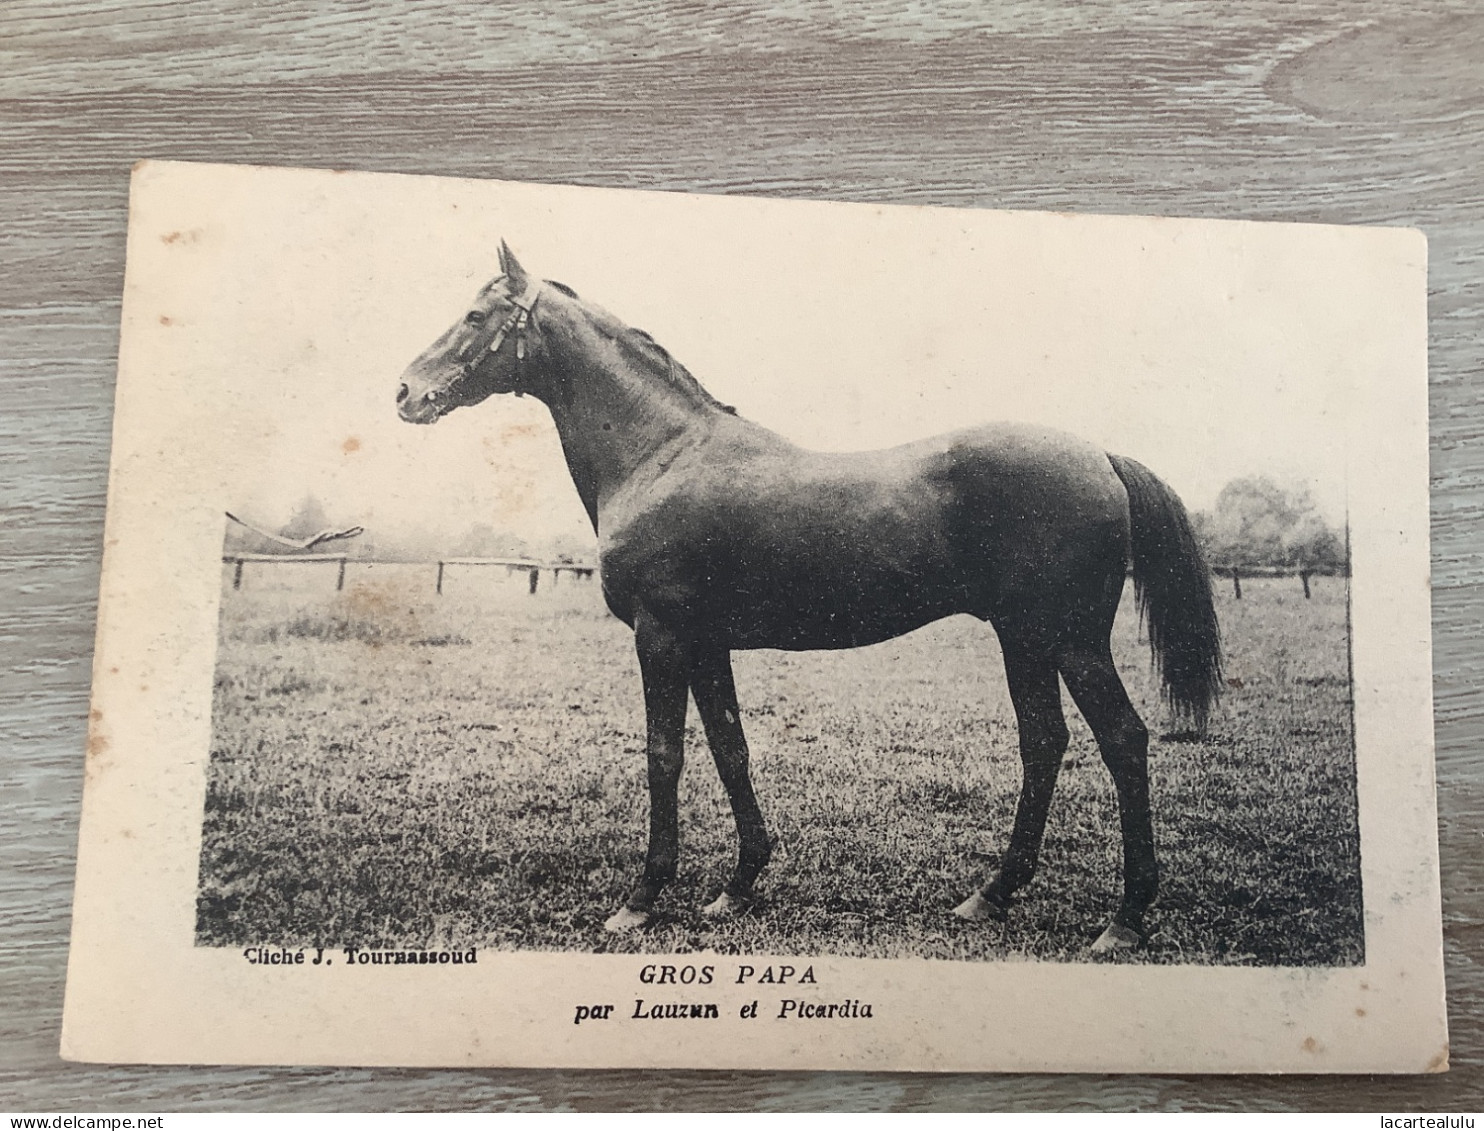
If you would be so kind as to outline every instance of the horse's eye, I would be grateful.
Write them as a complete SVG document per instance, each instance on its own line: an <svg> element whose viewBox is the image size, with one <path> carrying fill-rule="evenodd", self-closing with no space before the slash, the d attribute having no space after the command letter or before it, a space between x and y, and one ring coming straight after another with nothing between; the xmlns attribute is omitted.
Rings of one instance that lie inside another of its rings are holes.
<svg viewBox="0 0 1484 1131"><path fill-rule="evenodd" d="M475 326L481 326L485 323L487 315L483 312L478 310L470 310L465 319L466 323Z"/></svg>

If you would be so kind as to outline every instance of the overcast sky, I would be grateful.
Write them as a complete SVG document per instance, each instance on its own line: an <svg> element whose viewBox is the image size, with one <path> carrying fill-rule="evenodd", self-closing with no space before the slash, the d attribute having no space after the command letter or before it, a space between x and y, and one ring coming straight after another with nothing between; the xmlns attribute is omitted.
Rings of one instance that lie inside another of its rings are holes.
<svg viewBox="0 0 1484 1131"><path fill-rule="evenodd" d="M496 270L502 236L532 273L561 281L662 342L721 400L803 445L835 449L881 447L995 418L1047 422L1146 463L1200 509L1233 477L1260 472L1309 485L1333 522L1346 510L1347 401L1364 382L1391 379L1396 337L1409 335L1416 311L1395 297L1396 259L1414 247L1376 230L748 200L390 176L160 165L153 172L171 183L131 234L130 319L136 356L187 374L220 435L220 506L267 525L281 525L305 494L317 495L333 519L396 535L417 527L450 538L483 521L535 541L589 530L543 406L503 396L424 428L399 422L393 401L402 368L453 321Z"/></svg>

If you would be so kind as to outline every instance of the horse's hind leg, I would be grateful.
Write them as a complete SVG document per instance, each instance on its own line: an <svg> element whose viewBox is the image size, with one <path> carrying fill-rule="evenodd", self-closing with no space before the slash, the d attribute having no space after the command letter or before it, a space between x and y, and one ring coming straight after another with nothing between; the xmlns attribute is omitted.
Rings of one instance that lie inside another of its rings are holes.
<svg viewBox="0 0 1484 1131"><path fill-rule="evenodd" d="M752 900L754 882L771 857L771 845L749 775L749 752L741 725L729 651L697 645L692 652L691 687L723 786L727 792L738 828L739 854L734 873L721 894L702 913L718 918L747 906Z"/></svg>
<svg viewBox="0 0 1484 1131"><path fill-rule="evenodd" d="M1068 650L1062 657L1059 668L1073 698L1091 728L1116 787L1124 849L1124 895L1119 911L1092 948L1099 953L1137 946L1144 939L1144 915L1155 899L1158 883L1147 764L1148 730L1132 705L1114 664L1109 647L1105 643Z"/></svg>
<svg viewBox="0 0 1484 1131"><path fill-rule="evenodd" d="M1022 788L1010 841L996 878L954 910L958 916L970 919L1002 917L1014 892L1029 882L1034 873L1057 777L1069 739L1060 699L1056 665L1032 651L1006 643L1004 650L1007 679L1017 717L1023 772Z"/></svg>

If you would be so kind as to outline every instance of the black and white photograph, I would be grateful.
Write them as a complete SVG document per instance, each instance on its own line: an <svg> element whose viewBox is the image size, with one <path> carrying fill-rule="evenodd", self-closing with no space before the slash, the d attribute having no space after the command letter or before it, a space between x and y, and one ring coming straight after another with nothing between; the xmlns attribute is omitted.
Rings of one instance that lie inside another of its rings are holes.
<svg viewBox="0 0 1484 1131"><path fill-rule="evenodd" d="M156 899L182 987L193 964L230 999L258 978L308 1011L274 1051L188 1029L229 1059L299 1063L486 1063L1368 1071L1423 1069L1443 1032L1427 682L1425 243L1398 230L744 200L363 174L148 164L136 170L94 716L109 736L90 766L69 1024L77 1045L172 1060L187 1036L97 1033L107 937ZM459 1022L415 1048L406 1010L423 999L467 1002ZM1190 995L1239 1005L1230 1032L1205 1037ZM1046 1022L986 1040L1010 1003ZM96 783L135 743L139 780ZM144 881L118 854L165 862ZM1077 1018L1114 1009L1101 1033Z"/></svg>

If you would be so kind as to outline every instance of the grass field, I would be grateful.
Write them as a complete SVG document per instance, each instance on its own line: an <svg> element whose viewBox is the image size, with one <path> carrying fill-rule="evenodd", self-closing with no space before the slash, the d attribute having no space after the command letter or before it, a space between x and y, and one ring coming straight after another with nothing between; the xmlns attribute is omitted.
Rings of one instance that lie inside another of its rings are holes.
<svg viewBox="0 0 1484 1131"><path fill-rule="evenodd" d="M483 948L1081 960L1119 901L1121 860L1114 792L1085 724L1069 707L1072 734L1038 872L1004 923L960 923L949 910L990 876L1008 836L1020 778L1013 719L994 633L977 621L955 617L888 644L841 653L738 653L735 666L758 792L778 844L753 913L719 925L698 914L727 876L736 847L732 818L693 715L681 794L683 861L651 931L615 938L601 928L642 869L647 809L640 684L629 631L603 610L597 584L565 581L532 597L500 571L451 573L442 598L433 595L432 567L352 567L344 593L333 593L334 572L276 565L224 590L198 906L199 945L479 946ZM1113 642L1125 679L1152 732L1151 775L1163 881L1147 945L1132 962L1340 966L1364 959L1343 579L1318 578L1308 602L1294 579L1244 582L1242 602L1219 585L1229 687L1205 742L1170 739L1127 599Z"/></svg>

